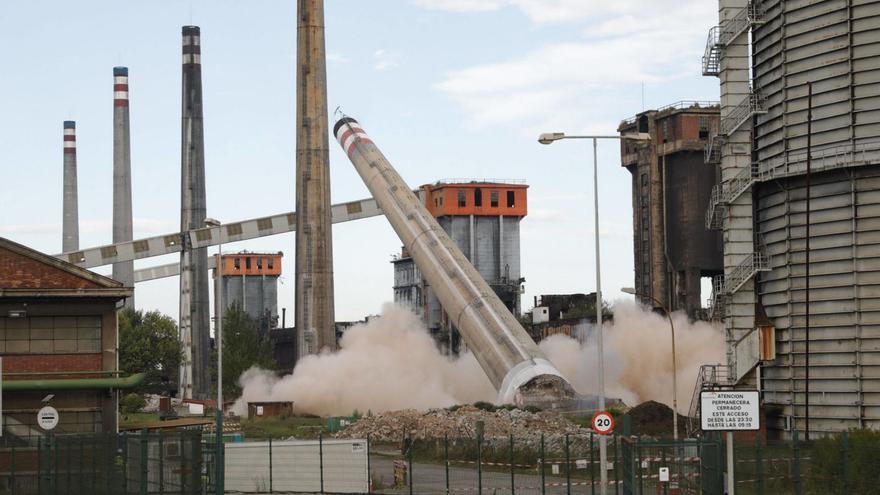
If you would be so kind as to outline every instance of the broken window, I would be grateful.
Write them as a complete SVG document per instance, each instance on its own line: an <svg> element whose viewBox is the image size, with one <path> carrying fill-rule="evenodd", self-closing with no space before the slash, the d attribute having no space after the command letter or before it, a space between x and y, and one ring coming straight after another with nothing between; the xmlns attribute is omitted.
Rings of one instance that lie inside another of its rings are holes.
<svg viewBox="0 0 880 495"><path fill-rule="evenodd" d="M499 198L499 194L497 190L494 190L490 192L490 206L494 208L498 208Z"/></svg>
<svg viewBox="0 0 880 495"><path fill-rule="evenodd" d="M466 191L462 189L458 189L458 206L461 207L465 207L466 205Z"/></svg>
<svg viewBox="0 0 880 495"><path fill-rule="evenodd" d="M707 139L709 136L709 118L706 116L700 116L699 119L699 139Z"/></svg>
<svg viewBox="0 0 880 495"><path fill-rule="evenodd" d="M480 188L475 188L474 193L474 204L477 208L482 206L482 192Z"/></svg>
<svg viewBox="0 0 880 495"><path fill-rule="evenodd" d="M249 257L244 259L246 260L245 261L246 269L249 270L251 269L251 258Z"/></svg>
<svg viewBox="0 0 880 495"><path fill-rule="evenodd" d="M234 267L237 271L238 270L241 268L240 258L235 258L234 261Z"/></svg>
<svg viewBox="0 0 880 495"><path fill-rule="evenodd" d="M511 208L515 207L515 192L513 191L507 191L506 195L507 197L507 208Z"/></svg>
<svg viewBox="0 0 880 495"><path fill-rule="evenodd" d="M262 258L257 258L256 263L258 269L262 269Z"/></svg>
<svg viewBox="0 0 880 495"><path fill-rule="evenodd" d="M270 257L267 260L267 266L270 270L274 268L274 258Z"/></svg>

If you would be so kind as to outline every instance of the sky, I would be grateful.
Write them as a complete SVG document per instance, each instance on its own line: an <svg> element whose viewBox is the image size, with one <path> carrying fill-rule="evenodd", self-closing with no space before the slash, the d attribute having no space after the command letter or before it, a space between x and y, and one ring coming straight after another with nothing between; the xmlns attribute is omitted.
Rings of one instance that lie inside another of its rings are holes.
<svg viewBox="0 0 880 495"><path fill-rule="evenodd" d="M705 0L327 0L325 4L329 114L338 106L360 122L399 173L412 187L449 178L523 179L529 184L529 213L521 224L521 266L526 280L522 306L528 311L535 295L595 291L592 159L589 141L568 140L544 147L535 141L540 132L561 131L571 134L615 134L619 122L641 111L682 100L718 100L718 80L700 75L700 61L708 30L717 20L717 6ZM201 26L208 216L229 222L294 210L296 2L292 0L156 0L137 2L35 0L0 3L0 224L0 236L51 254L61 252L62 120L77 121L80 247L110 244L112 236L112 67L129 66L134 226L135 238L179 231L181 25ZM385 219L377 217L333 226L336 320L357 320L376 312L393 297L391 259L401 244ZM633 285L630 173L620 166L618 142L606 140L599 145L600 233L604 299L620 299L620 288ZM226 245L224 250L285 252L278 304L293 313L293 233ZM333 204L368 197L368 191L338 145L330 139L331 196ZM137 308L178 316L178 279L172 278L137 284ZM137 261L134 268L178 262L179 254Z"/></svg>

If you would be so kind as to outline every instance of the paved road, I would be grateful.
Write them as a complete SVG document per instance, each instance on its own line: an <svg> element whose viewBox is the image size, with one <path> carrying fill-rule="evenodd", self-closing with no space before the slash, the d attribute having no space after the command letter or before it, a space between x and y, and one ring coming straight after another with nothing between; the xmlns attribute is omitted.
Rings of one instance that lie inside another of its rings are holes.
<svg viewBox="0 0 880 495"><path fill-rule="evenodd" d="M413 493L419 495L446 494L446 470L443 464L414 463L412 469L413 473ZM391 458L379 456L371 456L371 467L376 493L398 495L408 494L409 487L393 488L393 462ZM450 493L477 493L478 477L476 466L451 465L449 471ZM484 470L482 474L482 494L489 495L510 493L511 488L510 472L488 471ZM524 474L516 473L514 477L514 485L517 494L541 494L541 474ZM545 493L549 495L567 495L566 480L564 476L556 476L546 475L544 481L547 486ZM577 484L578 480L573 479L570 494L592 494L589 481L580 480L582 484Z"/></svg>

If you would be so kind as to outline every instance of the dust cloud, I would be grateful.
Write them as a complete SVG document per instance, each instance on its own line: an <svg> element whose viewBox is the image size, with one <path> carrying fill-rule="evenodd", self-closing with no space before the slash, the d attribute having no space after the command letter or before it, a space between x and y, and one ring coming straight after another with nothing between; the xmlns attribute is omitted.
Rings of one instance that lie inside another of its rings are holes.
<svg viewBox="0 0 880 495"><path fill-rule="evenodd" d="M378 412L408 408L425 409L479 401L495 401L497 393L473 356L467 353L456 360L442 355L418 317L407 309L389 304L384 307L381 317L351 328L343 334L338 352L305 357L299 362L293 374L278 378L273 372L254 368L247 371L239 378L244 392L232 408L238 414L245 415L248 401L293 401L296 411L322 415L349 415L355 410ZM615 322L604 326L606 357L606 394L632 405L651 399L671 405L672 371L669 326L666 318L631 303L615 304ZM684 314L675 314L679 410L686 412L700 364L721 362L725 356L722 331L704 322L688 322ZM596 393L595 369L596 348L588 326L584 345L568 336L553 336L541 342L540 347L580 394Z"/></svg>

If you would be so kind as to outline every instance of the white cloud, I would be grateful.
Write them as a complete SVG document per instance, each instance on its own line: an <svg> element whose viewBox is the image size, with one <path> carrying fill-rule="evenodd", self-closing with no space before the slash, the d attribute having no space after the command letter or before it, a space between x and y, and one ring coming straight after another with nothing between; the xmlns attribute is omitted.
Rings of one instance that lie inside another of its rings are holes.
<svg viewBox="0 0 880 495"><path fill-rule="evenodd" d="M332 63L344 63L348 62L348 58L344 55L340 53L334 52L328 52L326 55L326 61Z"/></svg>
<svg viewBox="0 0 880 495"><path fill-rule="evenodd" d="M170 221L146 218L133 218L133 228L137 234L144 234L149 235L179 232L179 225ZM0 226L0 234L56 234L61 235L62 227L60 223L10 225ZM80 220L79 227L81 234L108 233L112 232L112 222L105 220Z"/></svg>
<svg viewBox="0 0 880 495"><path fill-rule="evenodd" d="M497 10L507 3L503 0L414 0L415 5L430 10L437 10L455 12L484 12Z"/></svg>
<svg viewBox="0 0 880 495"><path fill-rule="evenodd" d="M609 124L605 131L616 127L614 120L601 114L601 109L618 111L615 99L629 85L636 87L642 83L659 83L687 77L698 77L698 66L707 31L717 14L711 3L698 0L675 2L667 0L650 1L622 0L615 2L601 2L577 0L507 0L506 5L519 7L535 22L583 19L582 38L569 41L547 43L512 60L452 70L434 87L460 105L472 130L514 122L523 130L570 127L586 122ZM444 2L429 0L437 6Z"/></svg>
<svg viewBox="0 0 880 495"><path fill-rule="evenodd" d="M397 54L391 53L383 49L378 49L373 53L374 63L373 69L377 71L382 71L398 67L399 65Z"/></svg>

